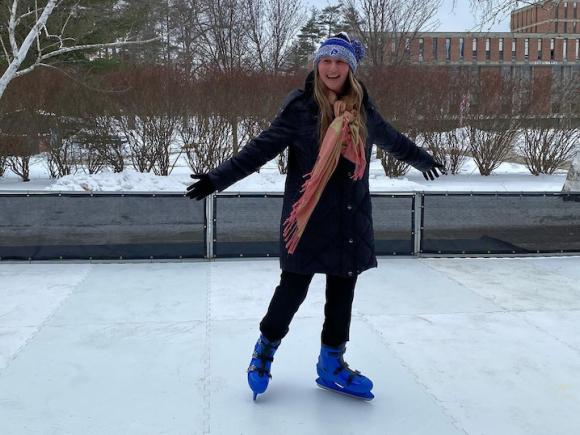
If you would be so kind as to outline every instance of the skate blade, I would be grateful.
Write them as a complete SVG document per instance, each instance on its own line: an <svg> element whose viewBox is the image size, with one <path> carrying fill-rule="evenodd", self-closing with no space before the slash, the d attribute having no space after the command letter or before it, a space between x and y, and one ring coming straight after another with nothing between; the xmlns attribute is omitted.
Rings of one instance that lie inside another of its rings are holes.
<svg viewBox="0 0 580 435"><path fill-rule="evenodd" d="M359 400L370 401L374 399L374 395L370 392L366 393L356 393L348 392L344 390L340 389L340 387L332 385L327 384L318 377L316 380L317 385L321 388L330 391L349 397L354 398Z"/></svg>

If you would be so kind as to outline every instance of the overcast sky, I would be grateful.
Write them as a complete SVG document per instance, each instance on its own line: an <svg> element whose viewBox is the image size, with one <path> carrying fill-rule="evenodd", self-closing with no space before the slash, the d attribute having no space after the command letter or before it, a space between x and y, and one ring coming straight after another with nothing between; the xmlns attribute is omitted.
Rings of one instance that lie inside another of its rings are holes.
<svg viewBox="0 0 580 435"><path fill-rule="evenodd" d="M457 0L455 8L452 13L453 0L443 0L441 8L436 18L440 23L436 31L453 31L458 32L463 31L472 30L476 24L473 16L470 10L468 0ZM487 30L501 32L509 32L509 15L500 22L490 27L488 26L482 30ZM304 0L305 5L313 5L320 9L331 4L335 4L338 2L326 0Z"/></svg>

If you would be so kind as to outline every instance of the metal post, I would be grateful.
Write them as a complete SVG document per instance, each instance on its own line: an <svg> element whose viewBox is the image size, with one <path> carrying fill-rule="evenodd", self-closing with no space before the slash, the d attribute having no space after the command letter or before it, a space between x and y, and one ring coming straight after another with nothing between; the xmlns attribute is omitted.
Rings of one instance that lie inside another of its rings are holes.
<svg viewBox="0 0 580 435"><path fill-rule="evenodd" d="M414 250L413 254L416 256L421 254L421 242L422 226L421 228L423 213L423 192L415 192L414 199L414 223L413 227L414 243Z"/></svg>
<svg viewBox="0 0 580 435"><path fill-rule="evenodd" d="M215 194L211 194L205 198L206 222L206 258L211 260L214 256L214 227L215 221L214 216L214 212Z"/></svg>

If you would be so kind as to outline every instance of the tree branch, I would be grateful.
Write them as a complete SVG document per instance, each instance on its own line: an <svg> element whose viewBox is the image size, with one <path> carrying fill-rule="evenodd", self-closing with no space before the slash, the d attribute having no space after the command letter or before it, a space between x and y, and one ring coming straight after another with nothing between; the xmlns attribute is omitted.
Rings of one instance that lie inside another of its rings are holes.
<svg viewBox="0 0 580 435"><path fill-rule="evenodd" d="M129 45L142 44L152 42L160 39L160 37L156 37L148 40L124 41L112 43L94 44L82 45L62 48L46 54L41 56L40 59L42 61L63 54L76 51L97 49L115 47Z"/></svg>

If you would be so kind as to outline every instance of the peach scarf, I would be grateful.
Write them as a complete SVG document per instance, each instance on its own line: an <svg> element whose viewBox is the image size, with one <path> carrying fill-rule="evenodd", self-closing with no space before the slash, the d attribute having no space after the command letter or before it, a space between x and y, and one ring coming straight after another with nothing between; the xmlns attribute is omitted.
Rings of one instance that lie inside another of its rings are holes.
<svg viewBox="0 0 580 435"><path fill-rule="evenodd" d="M318 202L320 197L337 165L341 154L356 165L351 179L355 181L360 179L364 176L366 165L366 159L364 146L360 132L360 125L357 111L353 109L352 104L347 105L346 101L338 100L334 97L333 109L335 118L328 128L322 141L317 159L312 171L304 175L304 178L309 177L304 183L300 191L302 195L298 201L294 204L291 213L284 223L283 237L289 254L293 254L309 219Z"/></svg>

